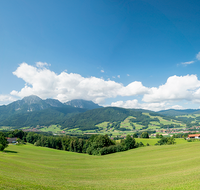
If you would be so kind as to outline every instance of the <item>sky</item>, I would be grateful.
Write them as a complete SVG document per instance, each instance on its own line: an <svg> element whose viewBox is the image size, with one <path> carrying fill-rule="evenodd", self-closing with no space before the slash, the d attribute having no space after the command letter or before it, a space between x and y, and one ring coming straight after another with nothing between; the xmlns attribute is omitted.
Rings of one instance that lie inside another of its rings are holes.
<svg viewBox="0 0 200 190"><path fill-rule="evenodd" d="M0 105L5 105L29 95L36 95L43 99L52 98L65 102L75 99L81 99L90 100L103 106L114 106L128 108L141 108L156 111L168 109L200 109L200 1L194 0L97 0L58 0L8 0L0 0Z"/></svg>

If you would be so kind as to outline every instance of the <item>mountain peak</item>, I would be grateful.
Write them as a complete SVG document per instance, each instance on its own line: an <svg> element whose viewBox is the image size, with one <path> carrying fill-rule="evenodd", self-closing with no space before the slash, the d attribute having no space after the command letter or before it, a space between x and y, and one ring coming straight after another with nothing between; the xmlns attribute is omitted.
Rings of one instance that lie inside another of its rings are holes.
<svg viewBox="0 0 200 190"><path fill-rule="evenodd" d="M102 107L100 106L99 105L94 103L94 102L86 100L80 99L76 99L69 101L65 103L65 105L69 105L75 107L80 108L91 109L89 110L93 109L100 108Z"/></svg>
<svg viewBox="0 0 200 190"><path fill-rule="evenodd" d="M35 95L32 95L25 97L21 100L25 102L24 103L30 104L34 104L39 102L43 100L42 99Z"/></svg>

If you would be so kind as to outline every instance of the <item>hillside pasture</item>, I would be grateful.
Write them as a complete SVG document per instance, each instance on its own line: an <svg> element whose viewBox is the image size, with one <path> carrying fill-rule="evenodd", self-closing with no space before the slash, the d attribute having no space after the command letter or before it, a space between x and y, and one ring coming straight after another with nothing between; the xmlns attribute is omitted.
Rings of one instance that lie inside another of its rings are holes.
<svg viewBox="0 0 200 190"><path fill-rule="evenodd" d="M44 127L40 129L42 132L50 132L50 131L54 133L56 133L61 131L63 130L61 130L59 125L49 125L51 126Z"/></svg>
<svg viewBox="0 0 200 190"><path fill-rule="evenodd" d="M0 126L0 131L5 130L13 130L13 128L9 126Z"/></svg>
<svg viewBox="0 0 200 190"><path fill-rule="evenodd" d="M149 146L150 144L151 146L156 144L160 139L161 138L153 138L155 139L148 138L150 139L146 138L135 138L136 142L139 142L137 143L142 142L145 146L148 142ZM183 144L188 143L187 140L186 140L182 138L175 138L176 145L179 144Z"/></svg>
<svg viewBox="0 0 200 190"><path fill-rule="evenodd" d="M160 189L199 189L200 167L199 158L200 160L200 144L198 141L193 143L184 143L175 145L157 146L151 146L134 149L124 152L116 153L104 156L91 156L84 154L62 151L41 147L36 147L32 145L17 146L9 145L5 152L0 152L0 189L60 189L145 189Z"/></svg>

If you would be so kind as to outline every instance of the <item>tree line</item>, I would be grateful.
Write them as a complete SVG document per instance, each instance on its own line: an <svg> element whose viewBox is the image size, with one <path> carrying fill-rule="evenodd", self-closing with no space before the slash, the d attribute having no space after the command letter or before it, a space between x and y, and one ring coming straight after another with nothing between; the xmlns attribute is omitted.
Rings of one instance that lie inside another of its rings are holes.
<svg viewBox="0 0 200 190"><path fill-rule="evenodd" d="M28 133L21 130L13 130L15 131L3 132L0 133L0 138L11 137L15 137L19 138L21 143L26 142L33 144L36 146L39 146L51 148L55 149L68 151L80 153L86 153L90 155L102 155L109 154L111 153L124 151L138 147L139 145L132 136L127 134L126 139L122 139L119 143L117 143L109 138L107 134L105 135L93 135L88 139L79 138L74 136L72 137L67 135L61 136L45 136L45 135L32 132L28 132Z"/></svg>

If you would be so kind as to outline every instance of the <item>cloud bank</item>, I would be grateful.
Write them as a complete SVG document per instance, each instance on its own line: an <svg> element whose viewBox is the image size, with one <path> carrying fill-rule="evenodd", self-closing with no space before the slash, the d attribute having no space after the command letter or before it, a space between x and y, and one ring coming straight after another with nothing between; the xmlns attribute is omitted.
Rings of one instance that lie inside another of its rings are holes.
<svg viewBox="0 0 200 190"><path fill-rule="evenodd" d="M26 63L21 63L17 70L12 73L19 78L23 79L26 83L24 87L20 91L12 90L11 95L22 97L32 95L32 94L40 96L42 98L55 98L63 102L70 101L68 100L83 98L81 99L91 100L97 103L103 103L106 98L113 98L119 95L122 96L128 96L146 93L149 90L141 84L143 83L136 81L132 83L125 87L123 84L113 81L109 80L107 81L103 79L94 77L85 78L78 74L74 73L70 73L64 72L57 74L44 67L37 68Z"/></svg>
<svg viewBox="0 0 200 190"><path fill-rule="evenodd" d="M68 73L64 71L59 74L57 74L48 68L49 64L40 62L37 62L35 67L26 63L21 63L17 69L12 73L17 77L23 79L25 83L24 87L20 91L14 90L8 95L0 95L0 102L10 102L23 97L31 95L36 95L44 99L49 98L57 99L62 102L66 102L75 99L82 99L94 101L96 103L103 105L106 99L111 98L113 99L117 97L119 99L125 97L130 97L130 100L124 101L119 101L111 102L109 105L127 108L140 108L158 111L158 110L170 108L183 109L183 107L176 104L176 102L185 101L200 103L200 82L196 75L172 76L167 79L166 83L157 87L146 87L139 81L134 81L125 86L123 84L110 80L106 80L92 76L90 77L84 77L76 73ZM137 96L143 98L139 103Z"/></svg>

